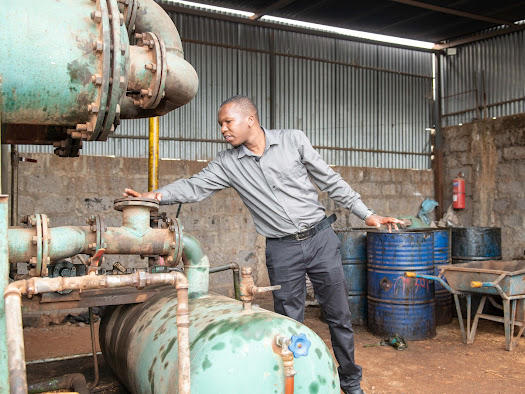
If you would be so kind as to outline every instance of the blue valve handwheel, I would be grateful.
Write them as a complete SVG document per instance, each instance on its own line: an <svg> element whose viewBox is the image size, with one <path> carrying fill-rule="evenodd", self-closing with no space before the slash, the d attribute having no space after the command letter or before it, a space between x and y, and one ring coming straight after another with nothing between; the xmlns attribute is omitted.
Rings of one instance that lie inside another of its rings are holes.
<svg viewBox="0 0 525 394"><path fill-rule="evenodd" d="M291 336L291 342L288 348L293 354L295 358L308 355L308 353L311 343L303 332L300 334Z"/></svg>

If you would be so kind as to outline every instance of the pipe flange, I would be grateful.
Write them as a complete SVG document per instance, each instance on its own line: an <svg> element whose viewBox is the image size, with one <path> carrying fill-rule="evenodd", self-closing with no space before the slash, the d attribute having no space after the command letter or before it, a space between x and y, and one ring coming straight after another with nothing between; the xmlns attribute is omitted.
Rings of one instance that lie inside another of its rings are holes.
<svg viewBox="0 0 525 394"><path fill-rule="evenodd" d="M33 241L36 245L36 255L34 260L36 272L36 276L41 276L42 272L42 245L43 247L42 238L42 219L40 214L34 214L34 221L30 220L31 223L36 223L34 224L36 231L36 235L33 239Z"/></svg>
<svg viewBox="0 0 525 394"><path fill-rule="evenodd" d="M142 33L136 34L137 46L146 47L151 51L152 60L151 63L145 65L145 68L151 72L153 76L148 87L140 90L140 93L134 95L134 103L144 109L156 108L163 96L167 73L166 50L163 42L152 32Z"/></svg>
<svg viewBox="0 0 525 394"><path fill-rule="evenodd" d="M42 260L41 267L42 267L40 276L48 276L48 265L50 264L49 249L50 238L49 227L49 219L46 214L41 214L42 238Z"/></svg>
<svg viewBox="0 0 525 394"><path fill-rule="evenodd" d="M111 61L110 79L108 95L108 102L106 108L106 112L102 128L96 137L97 140L105 141L108 137L115 129L114 123L117 116L117 112L120 112L119 102L125 91L127 85L125 68L126 64L126 50L127 42L122 42L122 26L124 22L124 18L115 2L111 0L107 0L109 16L109 24L111 35L111 44L109 48Z"/></svg>
<svg viewBox="0 0 525 394"><path fill-rule="evenodd" d="M132 206L139 206L146 207L150 208L150 211L158 211L159 205L158 200L154 199L150 199L134 197L125 197L114 200L114 209L118 211L122 211L123 207Z"/></svg>
<svg viewBox="0 0 525 394"><path fill-rule="evenodd" d="M111 30L108 11L107 0L96 0L95 11L92 12L91 18L97 27L99 40L93 43L93 49L95 52L97 60L97 66L96 73L92 75L91 79L92 83L96 86L97 94L96 100L88 105L89 119L85 124L76 124L76 133L71 135L72 137L79 138L86 140L96 140L98 135L103 128L105 116L106 116L110 76L111 62Z"/></svg>
<svg viewBox="0 0 525 394"><path fill-rule="evenodd" d="M96 254L96 250L97 251L102 248L105 248L106 246L104 238L104 234L106 231L106 227L105 227L103 219L101 215L97 215L95 216L96 236L96 249L94 254Z"/></svg>
<svg viewBox="0 0 525 394"><path fill-rule="evenodd" d="M119 9L123 14L126 28L128 31L131 38L132 33L133 34L136 17L137 16L138 2L137 0L117 0Z"/></svg>

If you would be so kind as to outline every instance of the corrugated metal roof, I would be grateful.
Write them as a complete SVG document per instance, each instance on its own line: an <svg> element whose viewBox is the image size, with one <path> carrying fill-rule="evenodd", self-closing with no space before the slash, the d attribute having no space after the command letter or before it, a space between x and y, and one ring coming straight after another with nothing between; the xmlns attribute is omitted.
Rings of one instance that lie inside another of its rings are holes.
<svg viewBox="0 0 525 394"><path fill-rule="evenodd" d="M193 0L193 2L258 13L273 5L273 9L262 13L279 17L363 31L432 42L440 42L471 34L497 26L525 19L525 2L512 0L487 1L465 0L452 2L440 0L427 1L375 0L364 1L312 0L279 1L273 0ZM169 4L178 2L162 0L158 3Z"/></svg>

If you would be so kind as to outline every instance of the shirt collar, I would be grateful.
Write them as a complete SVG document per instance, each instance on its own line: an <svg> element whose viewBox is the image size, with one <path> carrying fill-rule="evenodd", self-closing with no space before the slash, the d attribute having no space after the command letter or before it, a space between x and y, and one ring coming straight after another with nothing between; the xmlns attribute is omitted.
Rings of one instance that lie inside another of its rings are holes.
<svg viewBox="0 0 525 394"><path fill-rule="evenodd" d="M261 127L261 128L265 134L265 136L266 146L264 152L268 150L270 146L275 145L279 143L277 136L273 133L273 130L267 130L263 127ZM255 154L243 145L242 145L238 147L237 146L238 153L238 157L239 159L245 156L256 156Z"/></svg>

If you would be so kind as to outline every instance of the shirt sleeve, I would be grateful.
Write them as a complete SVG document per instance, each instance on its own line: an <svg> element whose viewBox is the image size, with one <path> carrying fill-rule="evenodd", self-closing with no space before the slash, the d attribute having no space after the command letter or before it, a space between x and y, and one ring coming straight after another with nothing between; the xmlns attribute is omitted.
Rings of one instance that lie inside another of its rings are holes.
<svg viewBox="0 0 525 394"><path fill-rule="evenodd" d="M322 192L327 192L330 197L340 205L348 209L355 215L364 220L370 211L362 201L360 195L351 188L346 181L324 161L316 150L312 146L309 140L302 131L297 131L297 137L298 149L303 163L314 182Z"/></svg>
<svg viewBox="0 0 525 394"><path fill-rule="evenodd" d="M211 162L203 169L198 173L187 179L180 179L172 183L155 190L162 194L161 204L187 203L198 202L208 197L217 191L232 186L221 162L221 155Z"/></svg>

